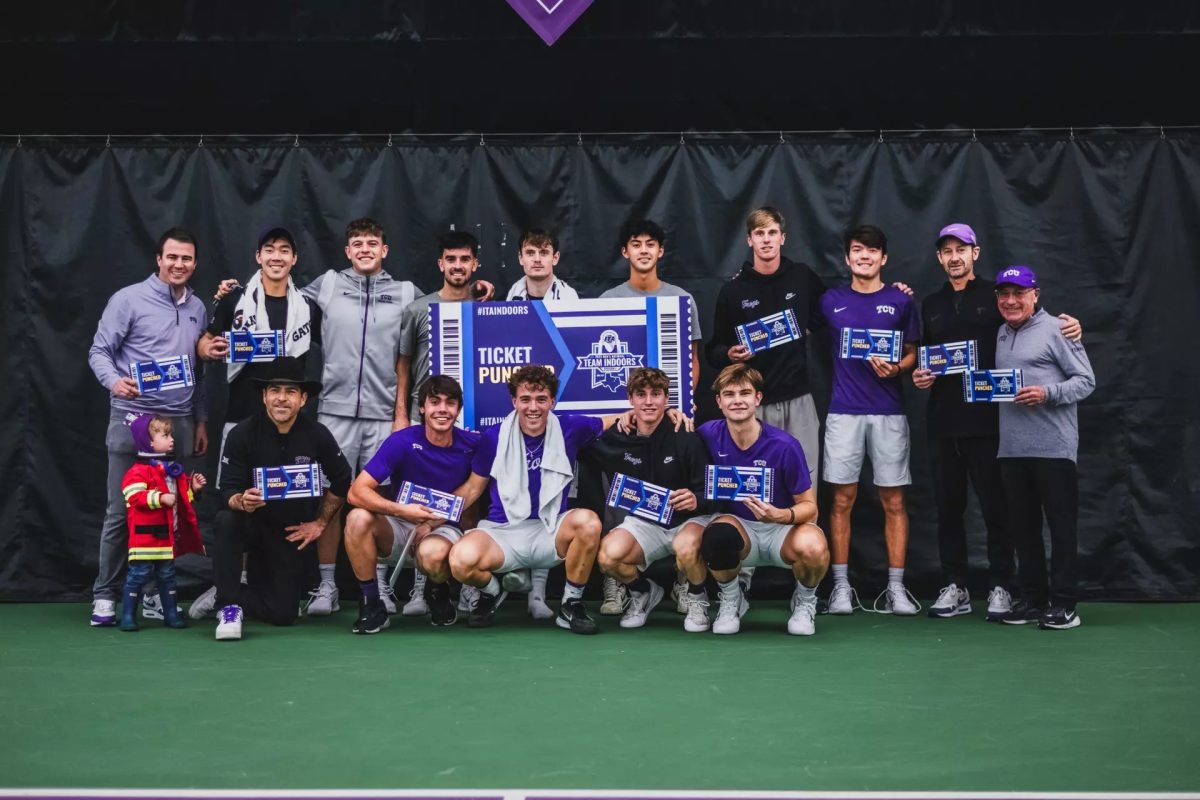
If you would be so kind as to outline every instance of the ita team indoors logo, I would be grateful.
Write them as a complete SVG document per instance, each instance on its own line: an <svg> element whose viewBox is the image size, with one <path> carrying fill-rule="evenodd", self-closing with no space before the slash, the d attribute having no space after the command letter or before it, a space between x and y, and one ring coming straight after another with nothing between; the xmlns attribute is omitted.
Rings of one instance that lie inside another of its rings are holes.
<svg viewBox="0 0 1200 800"><path fill-rule="evenodd" d="M604 387L615 393L626 384L629 370L643 366L644 355L630 353L628 343L621 341L615 330L607 329L600 334L599 340L591 345L591 351L588 355L576 357L578 369L591 372L591 381L590 388Z"/></svg>

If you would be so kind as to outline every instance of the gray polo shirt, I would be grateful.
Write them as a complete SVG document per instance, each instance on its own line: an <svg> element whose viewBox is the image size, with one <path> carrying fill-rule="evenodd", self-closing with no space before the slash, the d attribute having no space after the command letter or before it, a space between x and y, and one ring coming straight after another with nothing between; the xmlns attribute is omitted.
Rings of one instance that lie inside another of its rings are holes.
<svg viewBox="0 0 1200 800"><path fill-rule="evenodd" d="M680 287L663 281L658 289L652 292L645 292L635 289L628 281L602 293L600 298L614 298L680 296L685 297L689 300L690 316L691 338L693 342L701 340L702 336L698 318L697 304L691 294Z"/></svg>

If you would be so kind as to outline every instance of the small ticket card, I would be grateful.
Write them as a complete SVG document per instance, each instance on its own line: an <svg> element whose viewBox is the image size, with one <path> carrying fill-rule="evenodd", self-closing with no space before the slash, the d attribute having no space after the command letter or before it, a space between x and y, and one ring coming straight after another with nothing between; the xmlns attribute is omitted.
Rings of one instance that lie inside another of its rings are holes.
<svg viewBox="0 0 1200 800"><path fill-rule="evenodd" d="M899 362L902 354L903 332L894 330L841 328L840 355L841 359L853 359L864 360L875 357L894 363Z"/></svg>
<svg viewBox="0 0 1200 800"><path fill-rule="evenodd" d="M745 346L753 353L768 349L801 339L803 334L791 309L766 316L758 320L736 326L735 333L740 344Z"/></svg>
<svg viewBox="0 0 1200 800"><path fill-rule="evenodd" d="M1012 402L1023 385L1021 369L1005 369L1003 370L986 370L963 373L964 401L970 403L1003 402Z"/></svg>
<svg viewBox="0 0 1200 800"><path fill-rule="evenodd" d="M194 387L195 378L191 359L187 354L170 358L129 364L129 375L137 385L138 391L142 394Z"/></svg>
<svg viewBox="0 0 1200 800"><path fill-rule="evenodd" d="M918 368L930 370L934 375L941 375L971 372L978 369L978 342L973 340L918 347Z"/></svg>
<svg viewBox="0 0 1200 800"><path fill-rule="evenodd" d="M633 478L621 473L615 473L607 501L609 507L626 510L634 515L642 517L665 526L669 525L674 510L668 503L669 489Z"/></svg>
<svg viewBox="0 0 1200 800"><path fill-rule="evenodd" d="M768 502L772 498L773 482L773 469L762 467L751 467L720 465L710 465L706 466L705 498L715 500L737 500L753 497Z"/></svg>
<svg viewBox="0 0 1200 800"><path fill-rule="evenodd" d="M286 332L281 330L259 331L239 330L225 332L224 336L229 345L226 359L227 363L254 363L271 361L285 356Z"/></svg>
<svg viewBox="0 0 1200 800"><path fill-rule="evenodd" d="M323 496L324 488L319 465L315 463L309 464L296 464L268 467L258 467L253 470L254 486L262 490L264 501L271 501L304 498L318 498Z"/></svg>
<svg viewBox="0 0 1200 800"><path fill-rule="evenodd" d="M415 484L406 480L401 486L396 502L402 504L412 503L421 505L426 507L452 522L460 521L465 499L459 496Z"/></svg>

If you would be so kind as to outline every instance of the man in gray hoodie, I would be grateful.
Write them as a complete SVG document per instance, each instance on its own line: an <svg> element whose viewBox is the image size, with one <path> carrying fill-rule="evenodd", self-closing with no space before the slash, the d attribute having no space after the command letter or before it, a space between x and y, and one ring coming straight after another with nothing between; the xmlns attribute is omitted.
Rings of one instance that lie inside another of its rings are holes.
<svg viewBox="0 0 1200 800"><path fill-rule="evenodd" d="M191 461L207 451L207 411L195 347L207 324L206 308L188 284L197 266L197 247L193 235L180 228L170 228L159 238L156 257L157 271L139 283L122 288L111 297L99 321L88 359L93 374L111 395L111 408L106 437L108 455L107 506L100 538L98 573L93 589L92 626L105 627L115 625L115 601L127 555L126 509L121 485L122 479L135 460L135 447L126 427L127 415L154 414L171 419L181 460L190 473L195 466ZM130 364L171 359L187 355L195 378L193 385L155 392L141 392L130 374ZM154 601L149 598L143 613L158 614Z"/></svg>
<svg viewBox="0 0 1200 800"><path fill-rule="evenodd" d="M1077 404L1093 392L1096 379L1083 345L1060 336L1060 322L1037 305L1040 295L1036 274L1027 266L1014 266L1001 271L996 280L997 305L1004 322L997 334L996 369L1021 369L1023 385L1011 403L1002 403L999 410L999 458L1014 542L1018 552L1022 597L1001 621L1011 624L1037 623L1042 629L1067 629L1079 626L1076 581L1078 499L1077 459L1078 443ZM1043 513L1051 534L1051 568L1048 582L1042 532Z"/></svg>

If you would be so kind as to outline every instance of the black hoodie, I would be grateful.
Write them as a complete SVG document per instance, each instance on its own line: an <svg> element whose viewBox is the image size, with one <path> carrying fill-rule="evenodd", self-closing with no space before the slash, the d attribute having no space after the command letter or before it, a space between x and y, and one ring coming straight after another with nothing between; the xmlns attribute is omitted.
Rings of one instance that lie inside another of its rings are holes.
<svg viewBox="0 0 1200 800"><path fill-rule="evenodd" d="M620 433L614 425L580 454L579 463L578 501L580 506L594 510L603 519L610 477L617 472L670 489L689 488L697 496L698 506L696 510L673 514L670 528L691 517L711 512L710 503L703 498L706 465L710 462L710 456L698 435L684 431L675 432L673 423L666 416L649 437Z"/></svg>
<svg viewBox="0 0 1200 800"><path fill-rule="evenodd" d="M773 275L764 275L755 271L751 262L747 261L738 274L721 288L716 303L712 337L705 345L707 361L717 370L731 364L727 354L728 349L738 343L734 330L736 326L788 309L792 309L801 330L820 327L819 299L827 287L807 264L793 262L782 256L779 269ZM764 375L763 404L775 403L810 394L807 372L806 343L802 340L757 353L748 363Z"/></svg>

